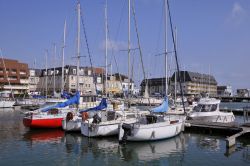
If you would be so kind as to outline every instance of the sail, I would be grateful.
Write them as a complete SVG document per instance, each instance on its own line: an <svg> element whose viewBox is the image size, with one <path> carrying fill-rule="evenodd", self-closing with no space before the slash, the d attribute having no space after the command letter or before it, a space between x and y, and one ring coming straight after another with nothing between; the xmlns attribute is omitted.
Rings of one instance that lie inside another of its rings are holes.
<svg viewBox="0 0 250 166"><path fill-rule="evenodd" d="M155 113L161 113L169 111L168 110L168 99L169 98L165 97L163 103L159 106L155 108L152 109L152 112Z"/></svg>
<svg viewBox="0 0 250 166"><path fill-rule="evenodd" d="M62 103L59 103L55 105L48 107L45 108L40 111L45 112L51 109L56 108L61 108L71 105L75 104L79 104L80 94L78 91L75 95L76 96L74 96L66 101Z"/></svg>
<svg viewBox="0 0 250 166"><path fill-rule="evenodd" d="M145 90L144 94L144 98L149 98L148 87L148 83L146 82Z"/></svg>
<svg viewBox="0 0 250 166"><path fill-rule="evenodd" d="M84 110L80 110L79 113L91 111L97 111L107 108L107 103L106 98L103 98L98 106Z"/></svg>

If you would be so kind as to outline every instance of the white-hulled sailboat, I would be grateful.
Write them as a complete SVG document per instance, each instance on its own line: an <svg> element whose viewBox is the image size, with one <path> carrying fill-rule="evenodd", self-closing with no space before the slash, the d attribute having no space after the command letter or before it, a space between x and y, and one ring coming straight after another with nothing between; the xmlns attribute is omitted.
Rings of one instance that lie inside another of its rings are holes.
<svg viewBox="0 0 250 166"><path fill-rule="evenodd" d="M166 115L166 113L168 109L168 100L166 97L163 102L160 106L153 109L149 115L144 115L137 119L137 122L129 124L125 123L121 124L119 127L119 141L144 141L159 140L168 138L173 137L179 134L183 129L185 120L185 116L181 115Z"/></svg>
<svg viewBox="0 0 250 166"><path fill-rule="evenodd" d="M132 141L149 141L165 139L176 136L177 135L184 129L184 124L186 117L185 115L167 115L166 113L168 110L168 96L167 65L167 52L168 54L167 47L167 20L168 2L169 1L165 0L165 14L166 19L165 23L165 79L166 77L165 86L165 90L166 97L165 97L163 102L160 106L155 108L151 110L149 115L143 115L139 117L135 123L129 123L131 124L124 123L119 126L119 141L121 142ZM177 69L179 68L178 63L179 62L175 62L177 63ZM174 42L174 47L176 51L175 41ZM177 61L177 57L176 60Z"/></svg>

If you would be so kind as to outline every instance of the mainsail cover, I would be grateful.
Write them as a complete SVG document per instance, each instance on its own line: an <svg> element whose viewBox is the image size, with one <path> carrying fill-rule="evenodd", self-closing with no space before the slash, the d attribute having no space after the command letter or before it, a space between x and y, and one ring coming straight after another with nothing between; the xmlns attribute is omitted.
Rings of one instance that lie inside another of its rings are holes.
<svg viewBox="0 0 250 166"><path fill-rule="evenodd" d="M165 97L163 103L159 106L155 108L152 109L152 112L155 113L161 113L169 111L168 110L168 99L169 98Z"/></svg>
<svg viewBox="0 0 250 166"><path fill-rule="evenodd" d="M58 104L48 107L45 108L40 111L45 112L46 112L51 109L56 108L61 108L71 105L75 104L79 104L80 97L80 93L78 92L76 92L76 93L73 97L62 103L58 103Z"/></svg>
<svg viewBox="0 0 250 166"><path fill-rule="evenodd" d="M84 110L80 110L79 113L91 111L97 111L107 108L107 103L106 98L102 98L102 99L99 105L95 107Z"/></svg>

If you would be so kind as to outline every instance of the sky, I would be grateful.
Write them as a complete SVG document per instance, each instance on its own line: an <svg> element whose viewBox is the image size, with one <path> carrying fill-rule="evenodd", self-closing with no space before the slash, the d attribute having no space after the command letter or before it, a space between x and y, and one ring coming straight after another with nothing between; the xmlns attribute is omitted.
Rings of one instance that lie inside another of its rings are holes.
<svg viewBox="0 0 250 166"><path fill-rule="evenodd" d="M250 56L250 0L169 0L173 25L177 30L177 53L181 70L186 70L190 71L210 74L214 76L219 85L231 85L233 89L242 88L250 88L250 74L249 70ZM45 68L45 53L47 48L49 54L48 67L61 66L64 20L67 24L66 31L65 64L76 65L76 57L77 16L76 9L77 0L0 0L0 46L4 58L16 59L24 63L28 63L30 68ZM136 19L142 55L147 78L164 77L164 58L163 54L165 45L164 38L164 9L163 0L135 0L135 16L131 13L131 48L135 48L131 53L131 64L130 69L133 74L133 78L138 85L142 81L143 75L138 46L134 18ZM128 40L128 0L108 0L107 10L108 24L108 63L111 64L109 68L109 72L118 72L128 74L128 60L127 56ZM105 19L104 14L105 0L80 0L83 19L91 58L95 67L105 66ZM81 66L90 66L89 56L86 41L84 34L84 28L81 24ZM169 23L168 26L168 62L170 74L174 71L175 62L171 53L173 49L172 38ZM56 44L56 51L53 49Z"/></svg>

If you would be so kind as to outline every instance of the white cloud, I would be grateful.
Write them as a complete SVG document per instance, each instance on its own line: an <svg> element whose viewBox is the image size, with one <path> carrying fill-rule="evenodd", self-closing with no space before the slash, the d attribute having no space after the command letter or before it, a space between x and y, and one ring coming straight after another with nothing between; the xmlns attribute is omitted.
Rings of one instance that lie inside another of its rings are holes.
<svg viewBox="0 0 250 166"><path fill-rule="evenodd" d="M107 49L111 51L111 50L115 51L126 50L128 46L126 45L128 45L127 42L122 41L118 41L108 40L107 45ZM101 44L100 48L102 49L100 50L105 50L106 44L105 46L105 42L104 40Z"/></svg>
<svg viewBox="0 0 250 166"><path fill-rule="evenodd" d="M229 23L233 23L237 25L241 24L245 19L247 13L245 9L237 2L234 3L229 16L226 21Z"/></svg>

